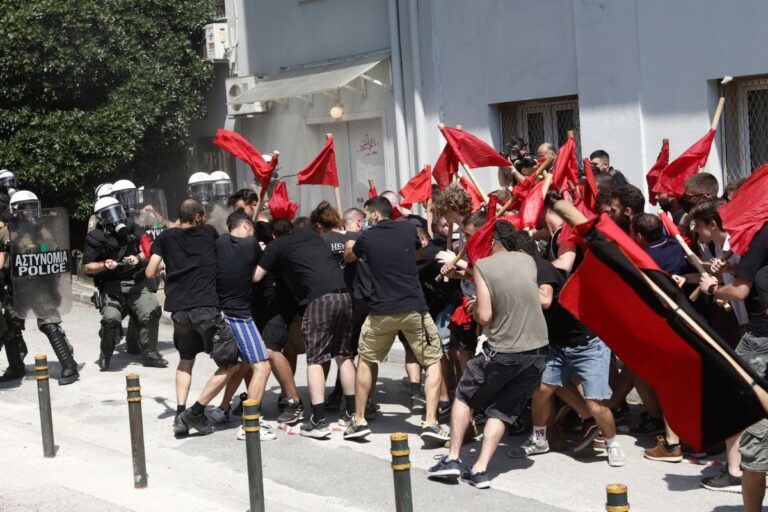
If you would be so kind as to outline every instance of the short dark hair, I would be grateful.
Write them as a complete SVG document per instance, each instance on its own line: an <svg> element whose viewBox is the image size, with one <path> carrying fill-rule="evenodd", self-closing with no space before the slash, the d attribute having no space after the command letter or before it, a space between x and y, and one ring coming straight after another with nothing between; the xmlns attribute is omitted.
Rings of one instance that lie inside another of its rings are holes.
<svg viewBox="0 0 768 512"><path fill-rule="evenodd" d="M641 190L633 185L626 185L613 190L611 194L612 198L616 198L624 209L628 207L632 209L633 215L637 215L643 213L645 205L645 199Z"/></svg>
<svg viewBox="0 0 768 512"><path fill-rule="evenodd" d="M255 236L258 241L266 244L270 243L273 239L272 232L273 234L271 222L257 221L255 225Z"/></svg>
<svg viewBox="0 0 768 512"><path fill-rule="evenodd" d="M501 220L495 222L494 228L493 239L499 241L507 251L514 251L518 250L517 243L517 237L516 235L517 231L511 223Z"/></svg>
<svg viewBox="0 0 768 512"><path fill-rule="evenodd" d="M722 230L722 221L718 211L721 206L726 203L724 200L714 199L702 202L694 206L690 211L688 215L691 220L694 221L698 220L707 224L715 220L717 226Z"/></svg>
<svg viewBox="0 0 768 512"><path fill-rule="evenodd" d="M515 146L520 147L527 147L527 144L522 137L516 136L514 136L508 140L507 145L509 147Z"/></svg>
<svg viewBox="0 0 768 512"><path fill-rule="evenodd" d="M305 216L301 216L301 217L296 218L292 224L294 227L301 228L311 228L312 226L310 218Z"/></svg>
<svg viewBox="0 0 768 512"><path fill-rule="evenodd" d="M416 226L417 234L419 237L423 237L431 240L431 237L427 229L421 226Z"/></svg>
<svg viewBox="0 0 768 512"><path fill-rule="evenodd" d="M380 195L369 199L364 203L364 207L374 211L378 211L383 217L388 219L391 218L393 210L392 206L389 200L385 196Z"/></svg>
<svg viewBox="0 0 768 512"><path fill-rule="evenodd" d="M594 178L598 191L598 193L602 191L606 191L610 192L613 187L613 177L609 173L601 172L593 173Z"/></svg>
<svg viewBox="0 0 768 512"><path fill-rule="evenodd" d="M690 188L698 193L709 194L712 198L716 197L719 189L719 185L715 176L709 173L704 172L700 172L692 175L685 180L684 184L685 188Z"/></svg>
<svg viewBox="0 0 768 512"><path fill-rule="evenodd" d="M194 223L197 216L202 215L205 211L205 207L198 201L191 198L187 198L180 204L178 212L179 220L182 223Z"/></svg>
<svg viewBox="0 0 768 512"><path fill-rule="evenodd" d="M594 151L590 154L589 159L591 160L595 158L603 159L607 161L610 161L610 157L608 153L601 149L599 149Z"/></svg>
<svg viewBox="0 0 768 512"><path fill-rule="evenodd" d="M253 222L250 217L243 213L237 212L233 212L227 217L226 222L227 228L230 232L235 229L239 227L242 223L247 223L253 226Z"/></svg>
<svg viewBox="0 0 768 512"><path fill-rule="evenodd" d="M241 200L245 202L246 204L257 203L259 198L259 194L253 190L248 188L244 188L237 191L228 198L227 203L227 207L233 207L237 202Z"/></svg>
<svg viewBox="0 0 768 512"><path fill-rule="evenodd" d="M290 220L286 218L278 218L272 220L270 224L271 232L275 238L285 235L291 232L294 228L294 226Z"/></svg>
<svg viewBox="0 0 768 512"><path fill-rule="evenodd" d="M527 231L522 230L518 230L515 236L515 240L516 250L521 251L525 253L534 258L539 257L537 245L534 239L529 235Z"/></svg>
<svg viewBox="0 0 768 512"><path fill-rule="evenodd" d="M476 228L480 227L486 222L487 216L485 209L480 209L477 211L472 213L464 218L462 222L462 226L466 225L471 224Z"/></svg>
<svg viewBox="0 0 768 512"><path fill-rule="evenodd" d="M662 239L664 237L661 219L656 215L648 213L644 213L636 216L632 220L632 229L643 237L647 242L652 243Z"/></svg>

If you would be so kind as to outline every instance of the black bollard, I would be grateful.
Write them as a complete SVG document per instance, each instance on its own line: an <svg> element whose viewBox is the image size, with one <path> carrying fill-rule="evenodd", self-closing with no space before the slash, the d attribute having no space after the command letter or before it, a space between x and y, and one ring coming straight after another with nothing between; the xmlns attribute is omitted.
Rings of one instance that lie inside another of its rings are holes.
<svg viewBox="0 0 768 512"><path fill-rule="evenodd" d="M51 458L55 456L55 450L50 397L49 380L47 355L35 355L35 373L37 384L42 436L44 457Z"/></svg>
<svg viewBox="0 0 768 512"><path fill-rule="evenodd" d="M143 488L147 487L147 478L143 429L143 424L141 402L141 388L138 374L131 374L126 376L126 384L127 398L129 413L129 424L131 440L134 480L134 488Z"/></svg>
<svg viewBox="0 0 768 512"><path fill-rule="evenodd" d="M410 451L408 447L408 435L405 433L394 433L390 435L391 445L392 465L395 491L396 509L397 512L412 512L413 510L410 471L411 466L409 457Z"/></svg>
<svg viewBox="0 0 768 512"><path fill-rule="evenodd" d="M606 508L606 512L626 512L630 510L630 507L628 501L627 486L623 484L609 484L606 488L607 497Z"/></svg>
<svg viewBox="0 0 768 512"><path fill-rule="evenodd" d="M249 490L250 512L264 512L265 508L263 484L262 463L260 443L260 421L259 402L252 399L248 399L243 402L243 426L246 437L246 447Z"/></svg>

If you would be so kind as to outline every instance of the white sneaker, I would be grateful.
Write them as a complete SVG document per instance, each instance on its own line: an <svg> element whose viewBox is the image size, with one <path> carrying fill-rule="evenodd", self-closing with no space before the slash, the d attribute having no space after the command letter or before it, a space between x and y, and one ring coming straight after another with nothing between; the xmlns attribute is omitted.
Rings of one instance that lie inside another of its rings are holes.
<svg viewBox="0 0 768 512"><path fill-rule="evenodd" d="M549 445L546 439L539 443L537 443L530 435L522 445L516 447L512 447L508 452L508 456L512 458L526 458L533 455L542 454L549 452Z"/></svg>
<svg viewBox="0 0 768 512"><path fill-rule="evenodd" d="M616 445L617 446L607 447L608 457L608 462L609 466L616 467L620 467L625 465L626 461L626 456L623 450L620 446Z"/></svg>
<svg viewBox="0 0 768 512"><path fill-rule="evenodd" d="M260 423L260 441L274 440L277 436L271 427L264 423ZM245 440L246 434L242 425L238 426L237 440Z"/></svg>
<svg viewBox="0 0 768 512"><path fill-rule="evenodd" d="M206 414L211 421L218 424L223 424L229 422L229 411L224 411L219 407L215 407L205 410Z"/></svg>

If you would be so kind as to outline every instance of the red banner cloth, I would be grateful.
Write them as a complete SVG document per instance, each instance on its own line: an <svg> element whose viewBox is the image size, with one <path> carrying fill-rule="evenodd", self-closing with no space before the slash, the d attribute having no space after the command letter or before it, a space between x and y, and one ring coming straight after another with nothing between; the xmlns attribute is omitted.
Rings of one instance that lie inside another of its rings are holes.
<svg viewBox="0 0 768 512"><path fill-rule="evenodd" d="M408 182L399 192L403 199L400 203L404 208L410 209L414 203L420 203L431 198L432 194L432 174L430 165L426 165L423 169L412 178Z"/></svg>
<svg viewBox="0 0 768 512"><path fill-rule="evenodd" d="M476 211L482 206L484 202L484 198L474 185L472 184L470 180L462 176L459 180L459 184L468 192L471 198L472 202L472 212Z"/></svg>
<svg viewBox="0 0 768 512"><path fill-rule="evenodd" d="M494 228L496 220L496 208L498 200L496 194L491 194L487 206L486 222L478 229L473 234L466 244L465 249L470 266L474 266L475 262L483 258L490 256L492 247Z"/></svg>
<svg viewBox="0 0 768 512"><path fill-rule="evenodd" d="M579 179L578 172L576 149L574 137L568 137L566 143L561 146L558 152L553 172L552 187L558 190L565 190L569 189L569 181L574 185L578 184Z"/></svg>
<svg viewBox="0 0 768 512"><path fill-rule="evenodd" d="M273 156L272 162L267 163L260 152L254 146L238 133L222 129L218 129L214 139L214 144L246 163L250 166L256 180L259 181L263 189L268 187L277 164L277 155Z"/></svg>
<svg viewBox="0 0 768 512"><path fill-rule="evenodd" d="M668 215L665 211L660 211L658 214L661 220L663 226L667 233L671 237L675 237L680 234L680 232L677 226L674 222Z"/></svg>
<svg viewBox="0 0 768 512"><path fill-rule="evenodd" d="M731 201L722 206L719 211L723 227L730 235L730 247L736 254L744 255L754 237L768 220L768 163L753 172L737 191Z"/></svg>
<svg viewBox="0 0 768 512"><path fill-rule="evenodd" d="M544 207L544 187L547 180L539 180L530 190L520 206L519 213L522 228L536 228L539 218Z"/></svg>
<svg viewBox="0 0 768 512"><path fill-rule="evenodd" d="M678 197L684 196L684 183L687 178L698 172L700 168L705 166L708 158L713 140L715 136L715 130L710 129L705 135L686 150L686 151L673 161L662 171L657 180L654 188L649 195L651 196L662 193L666 193Z"/></svg>
<svg viewBox="0 0 768 512"><path fill-rule="evenodd" d="M437 184L441 191L446 189L451 183L453 177L458 171L458 162L449 149L448 145L446 145L438 158L438 159L434 166L433 175Z"/></svg>
<svg viewBox="0 0 768 512"><path fill-rule="evenodd" d="M455 128L443 127L441 130L452 153L456 156L458 161L463 163L471 169L482 167L497 166L506 167L510 167L510 162L497 151L477 137L466 131Z"/></svg>
<svg viewBox="0 0 768 512"><path fill-rule="evenodd" d="M278 181L274 187L272 196L268 202L268 207L273 218L285 218L291 220L295 217L299 206L295 203L289 200L286 185L284 181Z"/></svg>
<svg viewBox="0 0 768 512"><path fill-rule="evenodd" d="M660 175L667 166L669 162L669 145L668 140L664 140L660 152L654 165L648 172L646 176L647 186L648 184L649 202L653 205L657 204L656 196L653 192Z"/></svg>
<svg viewBox="0 0 768 512"><path fill-rule="evenodd" d="M582 193L582 200L588 210L596 213L597 197L598 191L590 160L586 157L583 161L585 177L585 180Z"/></svg>
<svg viewBox="0 0 768 512"><path fill-rule="evenodd" d="M337 187L339 186L338 174L333 143L333 137L328 137L325 144L321 150L308 166L298 173L298 185L325 185Z"/></svg>

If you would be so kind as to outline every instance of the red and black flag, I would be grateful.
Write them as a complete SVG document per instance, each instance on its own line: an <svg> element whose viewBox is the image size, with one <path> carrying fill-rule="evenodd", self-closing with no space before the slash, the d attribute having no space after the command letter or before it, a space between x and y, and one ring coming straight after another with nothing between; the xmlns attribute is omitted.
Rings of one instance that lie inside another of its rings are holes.
<svg viewBox="0 0 768 512"><path fill-rule="evenodd" d="M768 395L765 382L716 334L698 314L669 276L660 270L653 260L604 214L587 222L567 202L561 201L555 207L560 215L579 224L574 227L579 243L585 248L585 259L563 288L559 300L563 306L605 341L630 369L651 385L657 393L670 426L679 436L698 450L710 447L765 417L768 409Z"/></svg>

